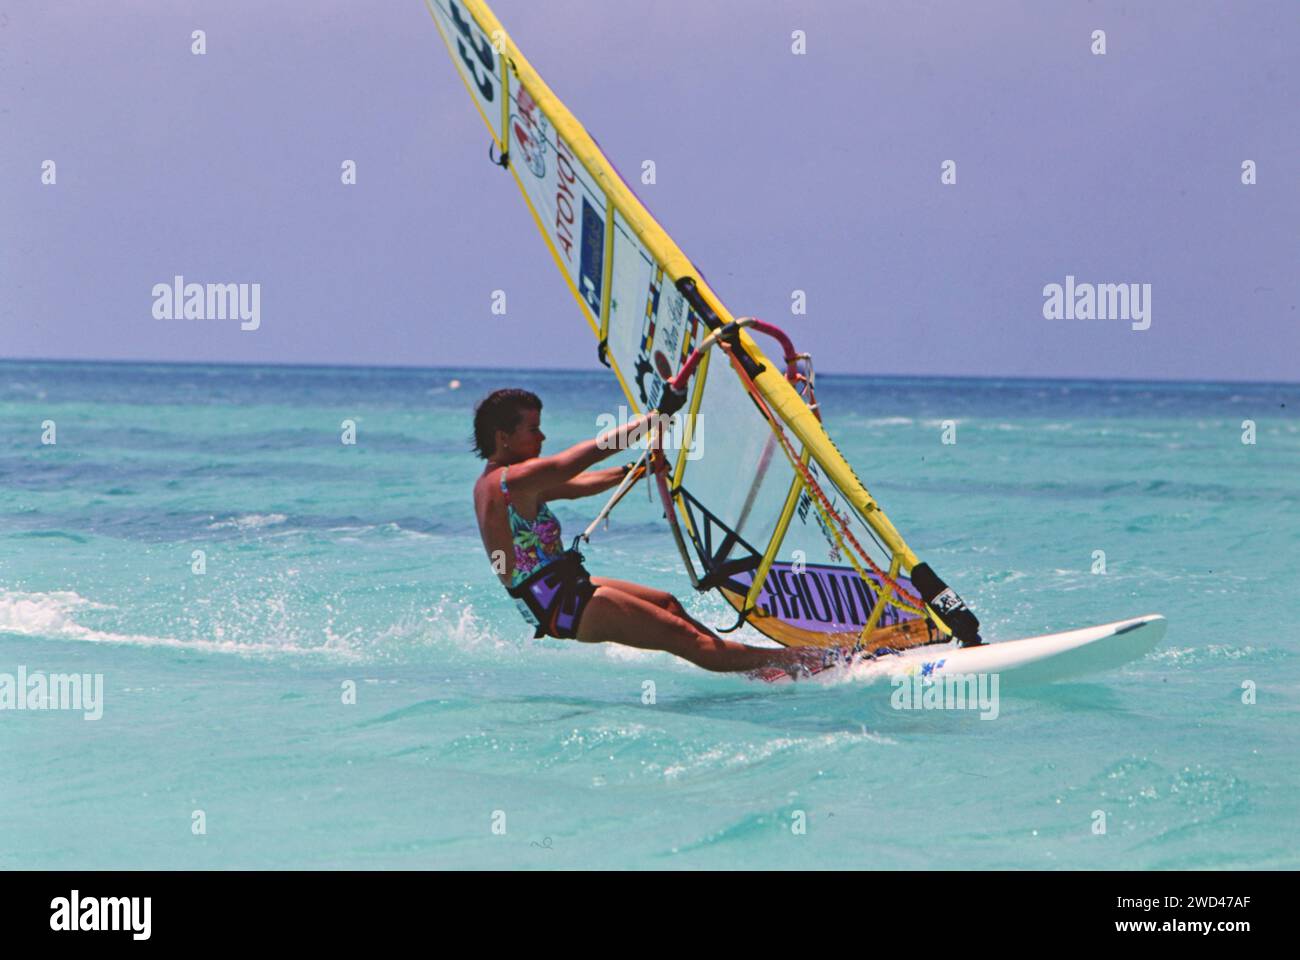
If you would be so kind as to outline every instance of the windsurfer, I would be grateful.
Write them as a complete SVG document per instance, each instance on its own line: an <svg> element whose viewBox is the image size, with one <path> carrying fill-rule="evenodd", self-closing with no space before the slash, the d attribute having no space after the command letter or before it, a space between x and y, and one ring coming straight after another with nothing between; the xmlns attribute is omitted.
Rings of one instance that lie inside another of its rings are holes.
<svg viewBox="0 0 1300 960"><path fill-rule="evenodd" d="M477 454L488 462L474 486L474 504L482 540L497 574L537 634L589 642L613 642L639 648L668 651L712 672L759 671L777 668L797 675L826 665L827 649L761 648L723 639L691 616L672 594L636 583L589 575L576 552L563 549L559 524L548 502L596 495L619 484L626 476L626 468L587 469L627 446L655 414L642 416L551 456L542 456L541 400L528 390L502 389L490 394L475 407L473 444ZM655 469L666 468L661 459Z"/></svg>

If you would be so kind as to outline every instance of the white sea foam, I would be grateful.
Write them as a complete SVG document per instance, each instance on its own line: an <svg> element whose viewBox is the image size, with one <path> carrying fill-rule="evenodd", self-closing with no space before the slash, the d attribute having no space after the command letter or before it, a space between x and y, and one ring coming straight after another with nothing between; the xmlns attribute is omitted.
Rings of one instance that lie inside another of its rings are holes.
<svg viewBox="0 0 1300 960"><path fill-rule="evenodd" d="M73 611L84 608L105 609L104 605L95 604L72 591L59 591L48 593L31 593L0 591L0 631L25 635L61 635L70 629L79 629L72 618Z"/></svg>
<svg viewBox="0 0 1300 960"><path fill-rule="evenodd" d="M271 514L250 514L210 523L208 529L232 529L245 530L258 529L281 524L287 521L287 515L275 513Z"/></svg>
<svg viewBox="0 0 1300 960"><path fill-rule="evenodd" d="M220 638L221 629L217 628L218 639L183 639L172 637L125 633L94 629L77 622L76 613L82 610L108 610L114 607L89 600L72 591L34 592L0 591L0 633L95 643L172 648L206 652L245 654L342 654L349 657L356 656L348 651L324 648L307 648L277 643L254 643Z"/></svg>

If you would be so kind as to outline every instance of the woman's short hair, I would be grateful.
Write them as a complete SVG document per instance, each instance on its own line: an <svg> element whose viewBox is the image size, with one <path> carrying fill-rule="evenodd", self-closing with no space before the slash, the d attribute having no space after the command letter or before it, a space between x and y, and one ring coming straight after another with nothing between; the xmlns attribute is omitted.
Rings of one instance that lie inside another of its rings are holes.
<svg viewBox="0 0 1300 960"><path fill-rule="evenodd" d="M494 391L476 405L474 415L474 431L471 440L475 452L480 458L488 459L495 450L495 435L498 430L510 433L516 429L522 419L522 410L542 411L542 401L532 392L514 387Z"/></svg>

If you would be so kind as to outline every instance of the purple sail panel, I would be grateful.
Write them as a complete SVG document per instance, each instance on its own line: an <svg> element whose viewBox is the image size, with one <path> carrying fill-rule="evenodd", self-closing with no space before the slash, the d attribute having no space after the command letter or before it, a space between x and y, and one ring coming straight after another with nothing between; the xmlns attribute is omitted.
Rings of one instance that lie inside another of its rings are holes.
<svg viewBox="0 0 1300 960"><path fill-rule="evenodd" d="M873 572L868 571L871 583L864 581L852 567L804 564L796 571L794 563L776 562L772 566L756 602L769 615L803 630L831 633L858 632L865 625L883 586ZM917 614L887 603L877 626L882 628L917 619ZM753 583L753 571L738 574L733 578L747 587ZM911 581L901 574L895 581L905 590L912 591Z"/></svg>

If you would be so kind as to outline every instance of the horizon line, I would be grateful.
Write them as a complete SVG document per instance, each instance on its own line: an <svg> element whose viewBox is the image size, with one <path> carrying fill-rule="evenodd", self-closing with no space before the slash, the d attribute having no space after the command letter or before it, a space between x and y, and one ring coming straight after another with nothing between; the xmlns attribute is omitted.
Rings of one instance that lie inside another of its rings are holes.
<svg viewBox="0 0 1300 960"><path fill-rule="evenodd" d="M470 365L430 366L411 364L364 364L221 360L171 360L104 358L15 357L0 356L0 363L113 365L128 366L227 367L339 370L383 370L421 372L456 371L597 375L603 371L596 368L539 367L499 367ZM836 378L996 381L1004 380L1081 382L1278 386L1300 386L1300 381L1268 380L1206 380L1178 378L1143 378L1124 377L991 374L986 375L919 373L852 373L819 369L818 376Z"/></svg>

